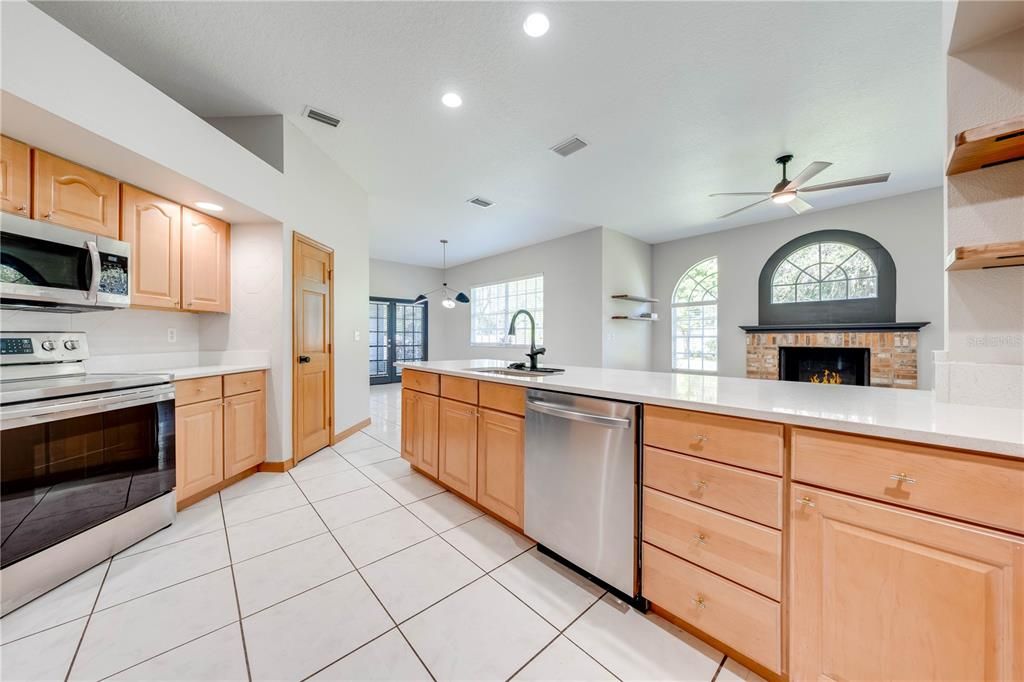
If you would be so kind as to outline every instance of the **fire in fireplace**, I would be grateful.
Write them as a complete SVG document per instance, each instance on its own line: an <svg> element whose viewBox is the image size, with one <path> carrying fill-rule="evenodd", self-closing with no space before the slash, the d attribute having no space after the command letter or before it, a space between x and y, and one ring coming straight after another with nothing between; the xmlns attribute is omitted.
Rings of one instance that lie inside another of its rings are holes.
<svg viewBox="0 0 1024 682"><path fill-rule="evenodd" d="M804 382L840 384L869 385L870 369L870 348L822 347L779 347L779 375L782 380Z"/></svg>

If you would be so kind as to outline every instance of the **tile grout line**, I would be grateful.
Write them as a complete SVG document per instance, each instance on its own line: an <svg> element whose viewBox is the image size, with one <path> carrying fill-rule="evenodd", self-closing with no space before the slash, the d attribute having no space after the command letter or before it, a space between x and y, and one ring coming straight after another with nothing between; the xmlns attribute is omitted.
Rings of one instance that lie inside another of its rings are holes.
<svg viewBox="0 0 1024 682"><path fill-rule="evenodd" d="M114 676L135 668L154 659L181 648L207 636L236 625L240 626L239 621L234 621L209 632L201 634L171 648L148 657L127 667L114 672L101 678L101 681L109 679Z"/></svg>
<svg viewBox="0 0 1024 682"><path fill-rule="evenodd" d="M106 560L107 566L94 600L73 655L69 663L67 672L64 678L66 682L70 679L70 674L76 661L93 615L107 577L113 562L112 557Z"/></svg>
<svg viewBox="0 0 1024 682"><path fill-rule="evenodd" d="M236 603L236 609L238 616L238 623L243 649L243 656L245 661L248 680L251 682L252 678L251 667L249 662L247 645L245 637L241 611L240 602L234 568L234 563L231 552L230 541L224 508L223 501L218 491L217 497L224 525L224 537L227 548L229 564L233 589Z"/></svg>
<svg viewBox="0 0 1024 682"><path fill-rule="evenodd" d="M394 629L398 629L401 635L415 655L421 664L431 677L431 679L437 681L433 674L426 665L418 653L398 627L398 623L388 610L367 580L363 575L344 548L341 543L335 535L331 532L332 537L342 553L349 562L353 567L355 572L359 577L362 581L370 593L371 593L378 603L383 611L392 622L394 626ZM316 671L311 675L317 674L327 667L333 665L347 656L353 652L349 651L343 656L333 661L326 666L320 670ZM310 506L313 507L314 513L316 513L326 528L328 526L318 511L310 502ZM385 491L381 488L382 492L389 497L392 497ZM399 504L399 508L403 506L396 499L395 502ZM305 497L305 493L303 490L302 493ZM381 636L387 632L385 632L377 637ZM363 645L370 643L368 642ZM329 532L331 530L328 528Z"/></svg>
<svg viewBox="0 0 1024 682"><path fill-rule="evenodd" d="M728 659L728 655L723 653L723 657L710 681L711 682L716 682L719 676L723 669L725 664Z"/></svg>

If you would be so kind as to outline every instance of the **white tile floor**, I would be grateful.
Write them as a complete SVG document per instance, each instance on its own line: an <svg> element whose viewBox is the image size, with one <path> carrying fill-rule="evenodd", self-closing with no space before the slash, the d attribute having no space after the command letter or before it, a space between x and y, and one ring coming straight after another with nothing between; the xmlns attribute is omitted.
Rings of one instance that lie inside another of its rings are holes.
<svg viewBox="0 0 1024 682"><path fill-rule="evenodd" d="M383 680L715 680L760 680L734 661L655 616L640 614L533 548L533 543L411 470L398 456L401 400L398 385L371 388L372 427L313 456L287 474L258 473L179 514L176 523L0 620L0 676L4 680Z"/></svg>

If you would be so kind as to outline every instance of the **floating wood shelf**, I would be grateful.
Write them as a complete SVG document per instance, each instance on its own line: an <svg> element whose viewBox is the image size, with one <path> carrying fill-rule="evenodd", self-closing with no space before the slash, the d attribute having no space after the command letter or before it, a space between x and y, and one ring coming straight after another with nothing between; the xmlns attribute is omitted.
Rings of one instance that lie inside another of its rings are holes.
<svg viewBox="0 0 1024 682"><path fill-rule="evenodd" d="M1019 116L1014 118L969 129L956 135L952 154L945 174L949 176L1019 160L1024 160L1024 116Z"/></svg>
<svg viewBox="0 0 1024 682"><path fill-rule="evenodd" d="M945 267L946 271L997 268L1019 266L1024 266L1024 240L1011 242L995 243L958 247L949 253L946 259Z"/></svg>
<svg viewBox="0 0 1024 682"><path fill-rule="evenodd" d="M658 303L659 299L627 294L619 294L617 295L612 295L611 298L616 300L620 300L645 303Z"/></svg>
<svg viewBox="0 0 1024 682"><path fill-rule="evenodd" d="M658 318L643 317L636 315L613 315L610 319L617 320L623 320L640 321L651 322L658 321Z"/></svg>

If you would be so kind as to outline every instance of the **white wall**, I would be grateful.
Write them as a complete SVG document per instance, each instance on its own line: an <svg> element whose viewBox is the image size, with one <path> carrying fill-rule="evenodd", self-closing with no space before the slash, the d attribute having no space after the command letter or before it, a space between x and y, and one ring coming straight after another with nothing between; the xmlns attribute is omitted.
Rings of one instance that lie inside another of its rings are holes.
<svg viewBox="0 0 1024 682"><path fill-rule="evenodd" d="M441 286L443 271L440 269L399 263L371 258L369 268L369 295L390 298L413 299L421 293L425 293ZM452 317L440 304L439 294L434 294L428 300L427 306L428 340L427 355L428 359L438 359L444 355L446 347L445 322Z"/></svg>
<svg viewBox="0 0 1024 682"><path fill-rule="evenodd" d="M719 375L745 377L745 334L738 326L758 324L758 278L765 262L781 245L798 236L822 229L842 229L863 233L877 240L892 254L897 270L897 321L929 321L930 325L922 329L919 339L919 388L931 388L933 380L932 352L941 346L944 315L942 293L943 269L942 217L943 205L942 190L938 188L824 211L815 211L769 222L654 245L654 292L661 302L654 307L663 320L654 323L653 370L671 371L671 295L680 276L692 265L708 257L719 256Z"/></svg>
<svg viewBox="0 0 1024 682"><path fill-rule="evenodd" d="M946 276L948 310L945 353L937 355L937 397L953 402L1006 406L1024 406L1024 267L949 272ZM948 143L962 130L1021 115L1024 104L1024 27L948 57ZM946 177L946 251L965 245L1024 240L1024 163L1018 162Z"/></svg>
<svg viewBox="0 0 1024 682"><path fill-rule="evenodd" d="M544 274L544 329L543 344L548 350L540 362L554 366L562 364L600 366L602 362L602 227L589 230L450 268L448 275L449 284L468 293L473 286L540 274ZM474 346L470 344L470 303L447 311L438 305L430 311L443 318L445 327L445 346L441 354L432 353L433 359L461 359L492 358L525 362L526 347Z"/></svg>
<svg viewBox="0 0 1024 682"><path fill-rule="evenodd" d="M652 356L653 327L662 323L610 319L614 315L634 315L651 310L651 305L613 300L612 295L623 294L652 297L653 283L653 251L651 245L616 231L604 228L602 234L602 325L604 329L602 353L602 366L612 368L646 370L650 369Z"/></svg>

